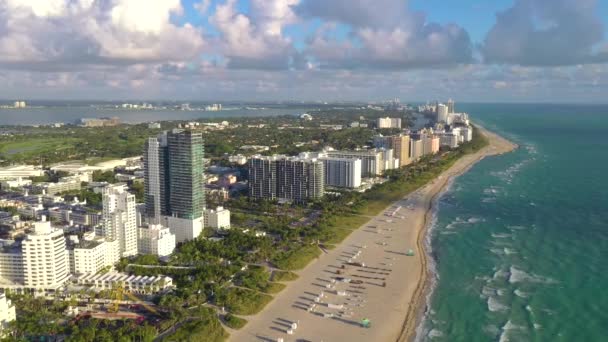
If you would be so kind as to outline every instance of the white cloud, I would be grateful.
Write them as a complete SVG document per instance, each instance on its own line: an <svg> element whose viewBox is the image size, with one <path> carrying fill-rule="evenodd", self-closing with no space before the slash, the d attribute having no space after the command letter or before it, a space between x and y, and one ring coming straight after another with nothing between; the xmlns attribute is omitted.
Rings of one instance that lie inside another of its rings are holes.
<svg viewBox="0 0 608 342"><path fill-rule="evenodd" d="M30 68L33 64L37 68L63 68L75 64L95 64L118 63L127 64L145 61L174 60L182 60L195 57L204 46L201 30L188 24L178 26L171 22L171 15L179 15L182 11L180 0L157 0L153 1L141 0L36 0L29 1L9 0L0 0L0 21L7 24L0 26L0 63L13 65L17 67Z"/></svg>
<svg viewBox="0 0 608 342"><path fill-rule="evenodd" d="M299 0L252 0L251 16L238 12L236 0L228 0L224 3L217 5L215 13L209 20L220 33L219 50L229 61L227 66L235 68L287 69L291 56L294 51L291 40L281 34L284 26L294 21L295 17L290 6L298 3Z"/></svg>
<svg viewBox="0 0 608 342"><path fill-rule="evenodd" d="M608 53L594 51L598 44L603 43L604 25L598 14L598 0L516 0L513 6L497 14L497 21L488 33L481 48L486 63L497 63L546 66L569 65L603 62L608 61Z"/></svg>
<svg viewBox="0 0 608 342"><path fill-rule="evenodd" d="M408 9L408 1L400 0L336 0L329 2L321 0L309 0L296 7L296 12L306 18L316 18L350 27L352 38L345 41L331 38L331 30L328 26L322 27L310 41L309 54L315 57L322 67L335 68L369 68L408 69L451 65L472 62L472 46L468 33L462 28L454 24L443 25L427 22L424 13L413 12ZM352 44L353 40L360 44Z"/></svg>

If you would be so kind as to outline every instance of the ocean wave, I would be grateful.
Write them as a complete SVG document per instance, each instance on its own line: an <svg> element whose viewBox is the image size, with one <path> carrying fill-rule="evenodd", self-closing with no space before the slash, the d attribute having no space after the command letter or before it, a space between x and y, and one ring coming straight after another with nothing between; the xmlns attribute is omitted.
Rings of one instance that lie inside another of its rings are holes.
<svg viewBox="0 0 608 342"><path fill-rule="evenodd" d="M489 286L483 286L481 292L480 297L484 299L496 295L496 290L493 288Z"/></svg>
<svg viewBox="0 0 608 342"><path fill-rule="evenodd" d="M507 228L513 231L518 230L523 230L527 229L526 227L519 225L510 225L508 226L507 227Z"/></svg>
<svg viewBox="0 0 608 342"><path fill-rule="evenodd" d="M514 292L515 295L521 298L529 298L530 295L528 293L524 292L519 289L515 289Z"/></svg>
<svg viewBox="0 0 608 342"><path fill-rule="evenodd" d="M435 329L431 329L433 330L430 330L428 334L427 333L428 338L433 339L433 338L442 337L444 335L442 331Z"/></svg>
<svg viewBox="0 0 608 342"><path fill-rule="evenodd" d="M493 275L493 279L501 279L501 278L505 279L509 277L509 271L502 269L498 269Z"/></svg>
<svg viewBox="0 0 608 342"><path fill-rule="evenodd" d="M497 198L493 197L485 197L480 200L484 203L495 203L497 200Z"/></svg>
<svg viewBox="0 0 608 342"><path fill-rule="evenodd" d="M495 248L489 248L490 252L496 255L504 255L504 251L503 249Z"/></svg>
<svg viewBox="0 0 608 342"><path fill-rule="evenodd" d="M513 250L508 248L504 248L503 250L505 255L510 255L517 254L519 253Z"/></svg>
<svg viewBox="0 0 608 342"><path fill-rule="evenodd" d="M535 274L530 274L511 265L509 272L509 282L510 284L525 282L538 283L553 284L558 282L553 279L547 277L543 277Z"/></svg>
<svg viewBox="0 0 608 342"><path fill-rule="evenodd" d="M487 301L488 310L491 312L503 312L508 311L509 307L500 302L496 297L489 297Z"/></svg>
<svg viewBox="0 0 608 342"><path fill-rule="evenodd" d="M505 324L501 329L501 333L499 339L500 342L504 342L511 341L509 337L514 332L522 332L527 330L524 326L514 324L511 320L508 320Z"/></svg>
<svg viewBox="0 0 608 342"><path fill-rule="evenodd" d="M491 236L495 238L499 238L502 239L511 237L511 235L510 234L496 233L492 233Z"/></svg>

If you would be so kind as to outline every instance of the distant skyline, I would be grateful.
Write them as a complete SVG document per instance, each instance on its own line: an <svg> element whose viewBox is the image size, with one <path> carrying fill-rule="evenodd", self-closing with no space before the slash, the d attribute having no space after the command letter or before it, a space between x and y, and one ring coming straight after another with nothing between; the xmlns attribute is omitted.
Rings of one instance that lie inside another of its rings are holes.
<svg viewBox="0 0 608 342"><path fill-rule="evenodd" d="M453 98L461 102L579 102L606 103L605 95L608 91L608 2L595 0L466 0L446 2L442 0L67 0L0 0L0 93L4 99L115 99L225 101L229 100L260 101L302 100L307 101L375 101L397 97L405 101L420 101Z"/></svg>

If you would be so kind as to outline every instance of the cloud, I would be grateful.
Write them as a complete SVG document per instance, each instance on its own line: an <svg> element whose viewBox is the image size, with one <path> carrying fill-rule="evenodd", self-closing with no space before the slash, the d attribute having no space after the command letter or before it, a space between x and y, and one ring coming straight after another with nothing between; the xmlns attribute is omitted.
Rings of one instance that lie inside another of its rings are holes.
<svg viewBox="0 0 608 342"><path fill-rule="evenodd" d="M286 70L296 52L291 40L283 35L283 27L296 21L296 17L291 8L299 2L299 0L251 0L251 13L247 15L238 11L236 0L228 0L224 3L216 5L216 10L210 21L220 33L218 41L219 51L228 61L228 67L238 69L281 69Z"/></svg>
<svg viewBox="0 0 608 342"><path fill-rule="evenodd" d="M337 24L349 26L350 32L350 39L338 40L332 37L331 28L323 25L309 42L308 54L318 62L321 67L330 68L353 68L408 69L436 67L472 63L472 45L468 33L460 26L453 24L444 25L427 22L426 17L423 13L410 11L406 0L336 0L329 2L321 0L308 0L295 7L297 13L306 18L317 18Z"/></svg>
<svg viewBox="0 0 608 342"><path fill-rule="evenodd" d="M604 62L608 61L608 53L595 53L596 47L603 42L604 29L602 21L597 12L597 0L516 0L514 5L510 8L497 14L497 21L487 35L480 49L486 63L496 63L515 64L533 66L556 66Z"/></svg>
<svg viewBox="0 0 608 342"><path fill-rule="evenodd" d="M157 0L152 2L145 0L35 0L28 1L13 0L0 0L0 38L0 64L18 68L49 69L65 69L77 64L127 64L168 60L182 60L194 57L200 52L204 45L201 31L187 23L179 26L171 22L171 15L181 15L182 9L180 0Z"/></svg>

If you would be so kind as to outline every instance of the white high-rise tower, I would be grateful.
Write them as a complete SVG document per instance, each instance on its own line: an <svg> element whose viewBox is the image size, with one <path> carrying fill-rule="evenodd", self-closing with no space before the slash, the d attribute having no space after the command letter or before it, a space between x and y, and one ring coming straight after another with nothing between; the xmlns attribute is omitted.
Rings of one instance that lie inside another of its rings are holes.
<svg viewBox="0 0 608 342"><path fill-rule="evenodd" d="M137 242L136 201L135 196L127 191L126 185L110 185L103 189L103 229L102 234L108 241L119 241L117 245L118 251L113 251L113 253L117 253L119 257L125 257L137 254Z"/></svg>

